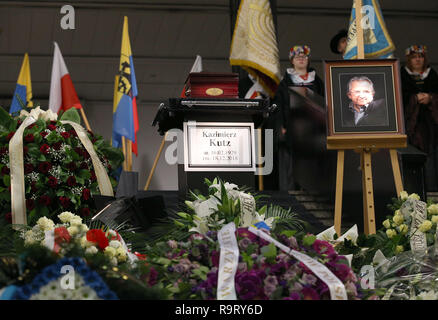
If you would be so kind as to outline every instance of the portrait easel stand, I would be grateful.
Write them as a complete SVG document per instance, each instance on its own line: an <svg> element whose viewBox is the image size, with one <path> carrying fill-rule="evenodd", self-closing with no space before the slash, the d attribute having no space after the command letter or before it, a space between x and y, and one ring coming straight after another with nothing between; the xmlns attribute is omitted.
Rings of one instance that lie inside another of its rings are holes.
<svg viewBox="0 0 438 320"><path fill-rule="evenodd" d="M334 226L337 234L341 235L342 204L343 184L344 164L345 150L351 149L360 154L362 175L363 204L364 224L364 233L368 235L376 233L372 171L372 166L371 155L381 149L389 149L395 185L397 194L403 191L403 186L397 154L396 148L405 148L407 144L406 139L406 135L368 134L370 135L354 136L347 135L339 136L327 137L327 150L338 150L337 159L336 193L335 200L335 205Z"/></svg>
<svg viewBox="0 0 438 320"><path fill-rule="evenodd" d="M341 235L342 204L343 182L345 150L351 149L360 154L362 175L363 208L364 222L364 233L368 235L376 233L372 171L372 166L371 155L381 149L389 149L393 173L397 194L403 191L403 187L396 148L405 148L407 145L407 136L398 134L391 135L385 134L372 134L357 136L347 135L327 137L327 150L338 150L337 159L336 193L335 198L335 206L334 225L337 235ZM357 36L357 59L365 59L364 46L364 41L362 25L362 12L356 8L362 8L362 0L355 0Z"/></svg>

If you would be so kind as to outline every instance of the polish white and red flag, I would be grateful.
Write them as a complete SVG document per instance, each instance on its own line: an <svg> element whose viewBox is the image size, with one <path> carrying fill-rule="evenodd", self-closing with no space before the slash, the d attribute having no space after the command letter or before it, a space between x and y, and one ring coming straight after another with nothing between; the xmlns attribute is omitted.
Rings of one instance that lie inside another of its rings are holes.
<svg viewBox="0 0 438 320"><path fill-rule="evenodd" d="M73 107L77 109L81 109L82 107L74 87L69 73L57 43L54 41L54 52L52 69L49 102L49 108L52 112L57 113L61 110L65 111Z"/></svg>

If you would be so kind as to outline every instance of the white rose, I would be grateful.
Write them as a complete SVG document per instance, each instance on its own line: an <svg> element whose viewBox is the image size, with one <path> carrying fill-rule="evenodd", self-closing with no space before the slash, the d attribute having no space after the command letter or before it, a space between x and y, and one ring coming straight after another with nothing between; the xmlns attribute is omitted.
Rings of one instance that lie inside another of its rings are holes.
<svg viewBox="0 0 438 320"><path fill-rule="evenodd" d="M433 215L431 220L433 224L434 224L438 223L438 215Z"/></svg>
<svg viewBox="0 0 438 320"><path fill-rule="evenodd" d="M70 222L71 219L74 219L75 215L72 213L67 211L65 212L64 212L58 215L58 217L63 223L67 223Z"/></svg>
<svg viewBox="0 0 438 320"><path fill-rule="evenodd" d="M70 225L74 226L78 226L82 225L82 218L78 217L79 216L75 216L71 219L70 220Z"/></svg>
<svg viewBox="0 0 438 320"><path fill-rule="evenodd" d="M44 231L48 231L53 230L55 225L54 222L46 217L42 217L37 221L37 225Z"/></svg>

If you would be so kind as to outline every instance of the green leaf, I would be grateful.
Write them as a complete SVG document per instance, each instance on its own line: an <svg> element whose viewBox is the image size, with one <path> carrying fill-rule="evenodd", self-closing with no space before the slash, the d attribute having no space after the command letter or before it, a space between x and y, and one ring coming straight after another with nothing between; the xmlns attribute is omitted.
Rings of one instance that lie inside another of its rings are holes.
<svg viewBox="0 0 438 320"><path fill-rule="evenodd" d="M312 235L308 235L303 238L303 244L306 246L312 246L316 239L316 236Z"/></svg>
<svg viewBox="0 0 438 320"><path fill-rule="evenodd" d="M276 246L272 243L270 243L270 244L261 248L261 254L268 259L275 259L277 255L277 250Z"/></svg>
<svg viewBox="0 0 438 320"><path fill-rule="evenodd" d="M70 108L62 114L59 120L62 121L70 121L74 122L78 124L81 124L81 119L79 114L76 108Z"/></svg>
<svg viewBox="0 0 438 320"><path fill-rule="evenodd" d="M289 238L290 237L294 236L297 232L297 230L284 230L279 234L284 235Z"/></svg>
<svg viewBox="0 0 438 320"><path fill-rule="evenodd" d="M10 185L10 176L8 175L4 175L3 178L3 182L6 187L9 187Z"/></svg>

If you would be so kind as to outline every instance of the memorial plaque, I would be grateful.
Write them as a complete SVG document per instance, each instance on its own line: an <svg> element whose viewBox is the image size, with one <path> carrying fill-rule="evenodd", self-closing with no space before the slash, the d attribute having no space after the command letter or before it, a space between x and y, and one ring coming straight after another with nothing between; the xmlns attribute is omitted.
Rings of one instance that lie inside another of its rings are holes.
<svg viewBox="0 0 438 320"><path fill-rule="evenodd" d="M246 123L242 122L241 123L235 122L231 123L223 122L184 122L184 145L185 171L224 171L255 172L255 147L254 124L250 122Z"/></svg>

